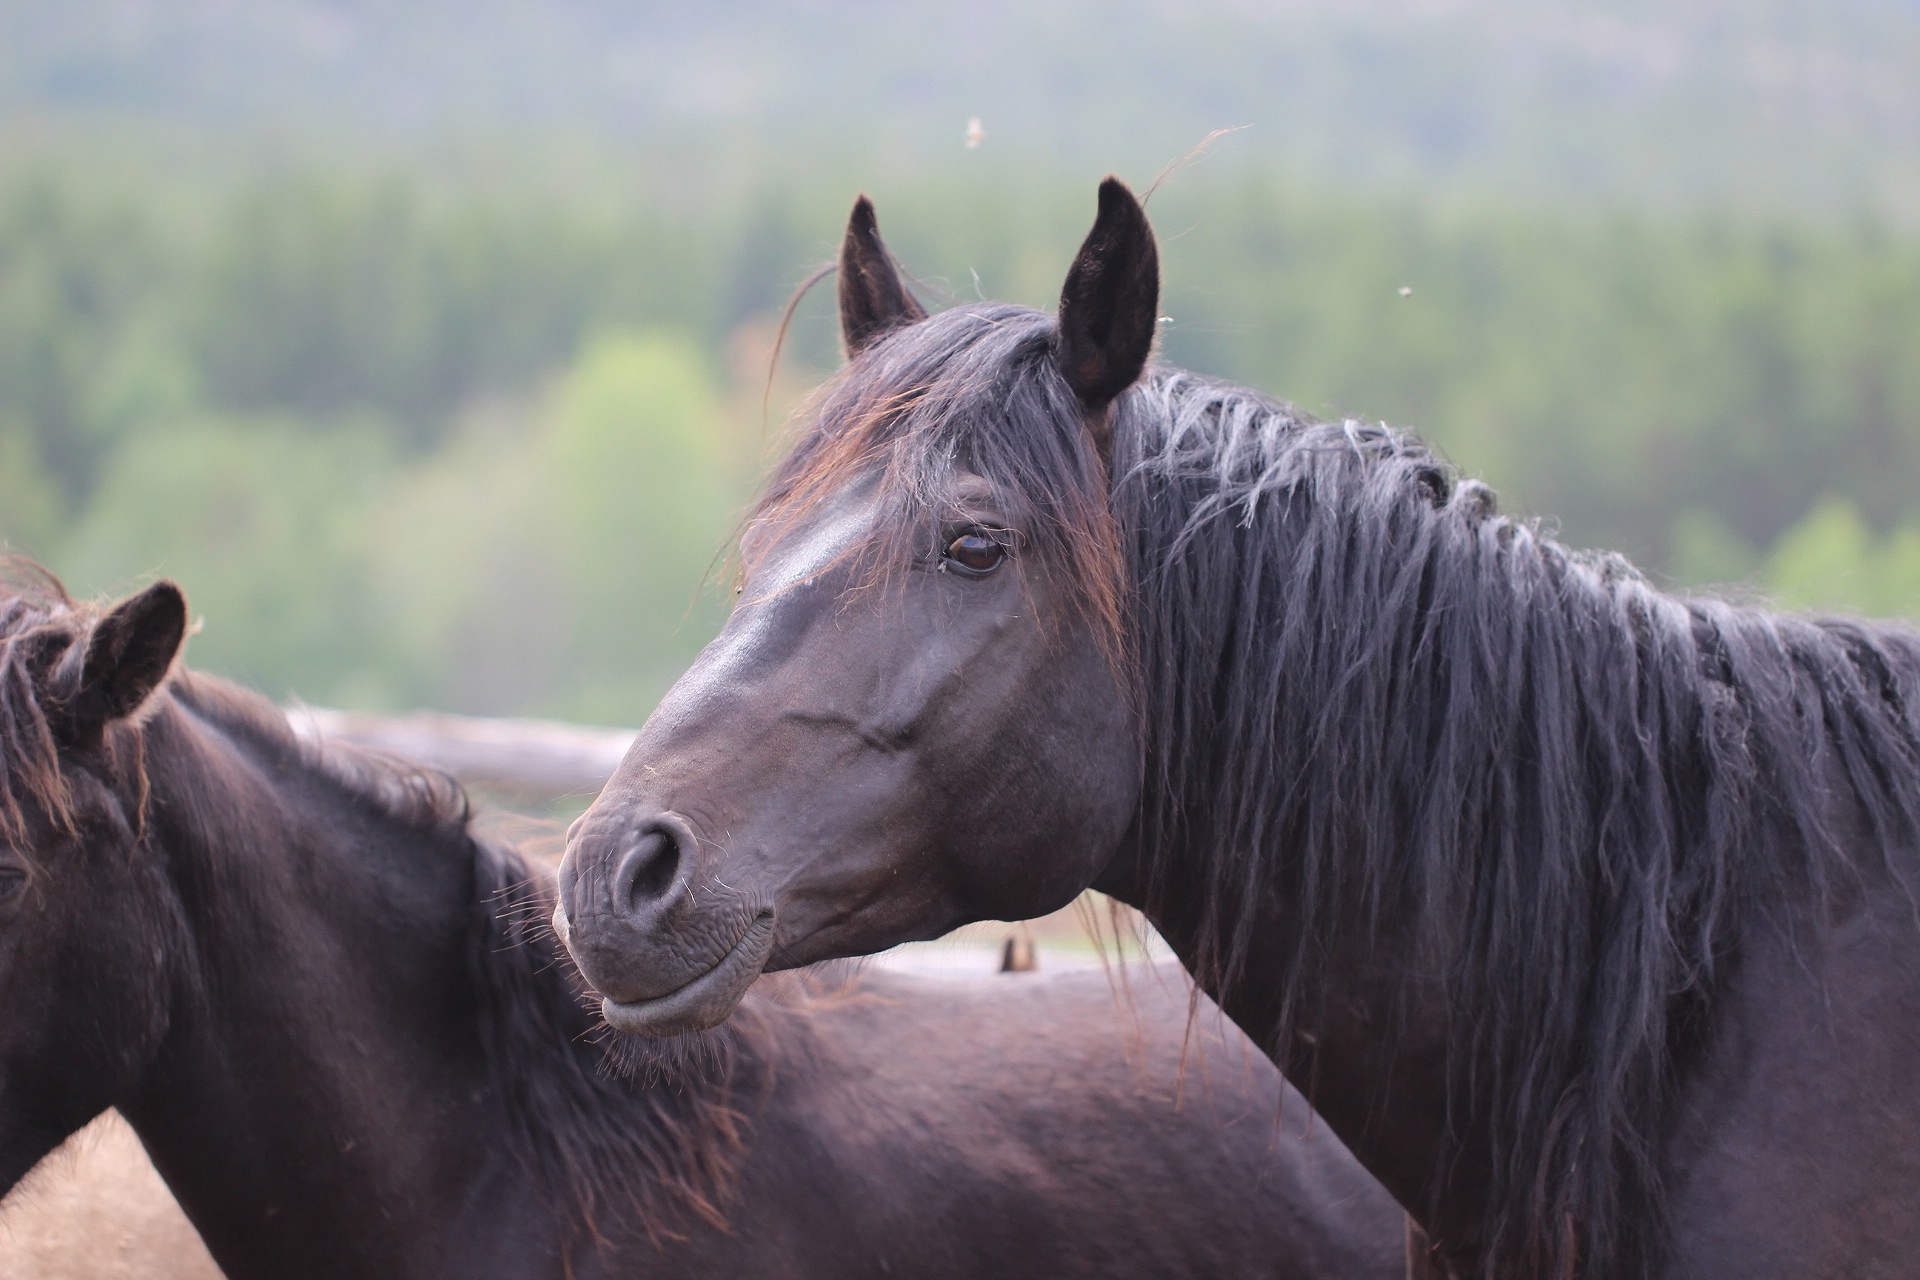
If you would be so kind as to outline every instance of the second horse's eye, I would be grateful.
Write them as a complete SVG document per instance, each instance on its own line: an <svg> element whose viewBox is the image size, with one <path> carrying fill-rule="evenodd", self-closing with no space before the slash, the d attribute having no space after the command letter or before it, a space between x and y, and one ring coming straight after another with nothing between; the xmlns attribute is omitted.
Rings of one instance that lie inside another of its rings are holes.
<svg viewBox="0 0 1920 1280"><path fill-rule="evenodd" d="M1004 546L994 538L979 530L971 530L956 537L946 548L943 558L950 567L964 574L975 576L983 576L996 570L1005 559L1006 552Z"/></svg>

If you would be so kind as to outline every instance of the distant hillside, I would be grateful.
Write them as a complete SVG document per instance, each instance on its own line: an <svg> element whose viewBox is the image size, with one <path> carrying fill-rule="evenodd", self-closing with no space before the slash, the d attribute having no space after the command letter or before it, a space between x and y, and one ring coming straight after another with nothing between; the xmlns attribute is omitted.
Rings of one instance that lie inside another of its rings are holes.
<svg viewBox="0 0 1920 1280"><path fill-rule="evenodd" d="M791 165L828 152L899 172L958 163L967 118L981 118L985 150L1146 176L1214 127L1253 125L1225 149L1221 163L1254 163L1307 179L1374 186L1441 185L1558 201L1829 212L1862 208L1920 220L1920 5L1911 0L1376 0L1079 0L912 6L875 2L640 4L603 0L412 0L402 6L363 0L8 0L0 6L0 111L12 117L144 117L215 128L293 125L381 137L460 130L571 128L628 138L669 136Z"/></svg>

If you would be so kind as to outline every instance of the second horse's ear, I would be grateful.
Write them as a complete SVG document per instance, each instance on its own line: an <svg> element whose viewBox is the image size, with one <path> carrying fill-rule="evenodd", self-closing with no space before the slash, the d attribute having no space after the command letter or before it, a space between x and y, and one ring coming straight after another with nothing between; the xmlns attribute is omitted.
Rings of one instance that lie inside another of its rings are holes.
<svg viewBox="0 0 1920 1280"><path fill-rule="evenodd" d="M864 194L858 198L851 213L838 265L838 298L843 339L849 356L853 357L891 329L926 318L926 312L907 290L880 236L873 204Z"/></svg>
<svg viewBox="0 0 1920 1280"><path fill-rule="evenodd" d="M1157 324L1159 270L1156 243L1144 210L1124 183L1111 175L1100 185L1097 219L1067 274L1059 307L1060 367L1082 403L1091 413L1100 411L1138 379L1150 354Z"/></svg>
<svg viewBox="0 0 1920 1280"><path fill-rule="evenodd" d="M81 663L75 688L66 698L63 726L71 742L86 743L97 739L109 723L135 713L166 677L184 641L187 628L187 607L183 594L173 582L162 580L118 604L95 624L79 659Z"/></svg>

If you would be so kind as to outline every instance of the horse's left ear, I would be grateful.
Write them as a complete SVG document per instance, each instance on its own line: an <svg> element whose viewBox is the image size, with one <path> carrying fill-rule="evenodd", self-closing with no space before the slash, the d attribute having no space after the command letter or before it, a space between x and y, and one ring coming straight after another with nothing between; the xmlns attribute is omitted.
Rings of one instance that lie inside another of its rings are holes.
<svg viewBox="0 0 1920 1280"><path fill-rule="evenodd" d="M927 313L908 291L879 234L874 207L868 196L861 194L854 205L843 242L838 268L838 299L843 339L850 358L892 329L926 318Z"/></svg>
<svg viewBox="0 0 1920 1280"><path fill-rule="evenodd" d="M1121 180L1110 176L1099 187L1098 217L1065 278L1059 310L1061 369L1087 410L1097 414L1138 379L1151 352L1157 322L1159 270L1156 242L1143 208Z"/></svg>
<svg viewBox="0 0 1920 1280"><path fill-rule="evenodd" d="M162 580L119 603L95 624L83 652L77 687L66 701L64 726L74 743L96 740L109 723L135 713L166 677L184 641L187 627L187 606L183 593L173 582Z"/></svg>

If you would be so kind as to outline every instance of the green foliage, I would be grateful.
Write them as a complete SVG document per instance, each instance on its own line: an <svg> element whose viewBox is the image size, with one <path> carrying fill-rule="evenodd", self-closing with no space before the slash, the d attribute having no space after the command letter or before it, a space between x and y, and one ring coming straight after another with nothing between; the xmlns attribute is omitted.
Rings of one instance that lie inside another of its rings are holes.
<svg viewBox="0 0 1920 1280"><path fill-rule="evenodd" d="M36 456L58 484L62 506L82 495L111 426L116 392L125 377L120 365L141 327L167 292L154 229L129 202L83 198L47 175L35 175L0 189L0 416L9 431L28 433Z"/></svg>
<svg viewBox="0 0 1920 1280"><path fill-rule="evenodd" d="M452 447L419 463L375 518L386 613L410 674L413 700L482 711L531 711L605 723L636 723L718 625L721 603L701 585L740 497L721 425L719 400L699 347L661 334L609 332L594 339L566 375L529 411L479 417Z"/></svg>
<svg viewBox="0 0 1920 1280"><path fill-rule="evenodd" d="M391 469L384 435L364 424L316 434L286 420L213 418L172 424L126 437L106 462L97 491L55 564L72 589L87 594L123 591L150 577L169 576L181 581L204 628L190 643L195 665L245 680L277 696L298 693L314 700L380 702L384 630L365 577L370 552L362 517Z"/></svg>
<svg viewBox="0 0 1920 1280"><path fill-rule="evenodd" d="M721 186L853 167L846 190L898 174L976 173L1003 156L1090 181L1109 168L1144 181L1220 125L1247 125L1215 157L1320 187L1408 185L1579 208L1601 203L1834 212L1869 206L1920 212L1920 10L1909 0L1476 0L1472 3L1053 0L1044 4L808 4L763 0L698 5L502 0L418 0L404 4L135 5L125 0L0 5L0 99L34 126L95 119L173 130L155 163L175 162L192 127L264 137L276 160L317 129L368 150L406 145L417 167L484 164L475 135L539 129L507 140L562 177L582 166L549 158L597 135L600 167L651 165L674 190ZM984 117L985 145L965 150L961 133L969 116Z"/></svg>
<svg viewBox="0 0 1920 1280"><path fill-rule="evenodd" d="M1675 517L1669 535L1669 569L1672 577L1681 582L1697 586L1741 584L1751 578L1759 566L1760 556L1750 544L1711 509L1689 508Z"/></svg>
<svg viewBox="0 0 1920 1280"><path fill-rule="evenodd" d="M789 287L832 252L855 180L826 175L716 207L678 189L577 198L501 171L463 188L309 166L168 195L58 169L0 182L0 539L43 556L80 591L113 591L154 572L178 575L208 626L192 647L195 663L317 700L635 721L718 623L723 601L700 586L746 497L768 335ZM1264 388L1312 410L1410 425L1501 490L1507 509L1553 515L1569 542L1621 548L1683 584L1752 583L1796 604L1911 613L1920 496L1920 242L1874 228L1567 216L1494 207L1419 207L1299 191L1265 178L1190 173L1153 197L1163 241L1167 359ZM1091 211L1091 185L981 169L975 178L873 183L890 242L934 304L985 295L1049 306ZM787 348L787 373L813 381L837 359L830 282L801 306Z"/></svg>
<svg viewBox="0 0 1920 1280"><path fill-rule="evenodd" d="M0 419L0 551L32 555L49 545L59 525L58 489L54 481L41 464L37 439L17 417Z"/></svg>
<svg viewBox="0 0 1920 1280"><path fill-rule="evenodd" d="M611 335L591 343L564 385L545 447L542 498L551 515L566 585L574 608L575 686L561 709L590 720L599 707L640 718L718 625L715 593L700 596L702 562L714 559L741 495L730 492L717 397L700 351L684 341Z"/></svg>
<svg viewBox="0 0 1920 1280"><path fill-rule="evenodd" d="M1909 521L1884 537L1875 537L1851 501L1830 496L1823 499L1780 539L1767 560L1764 577L1770 592L1785 606L1816 611L1857 613L1869 616L1920 618L1920 518Z"/></svg>
<svg viewBox="0 0 1920 1280"><path fill-rule="evenodd" d="M323 415L368 408L392 416L413 446L431 445L454 412L476 395L515 388L546 373L572 353L586 328L605 322L700 325L710 305L704 256L711 248L647 210L628 210L613 218L570 214L535 202L494 198L437 208L402 182L326 182L314 177L244 193L223 216L209 239L194 329L195 347L213 400L242 408L274 406Z"/></svg>

